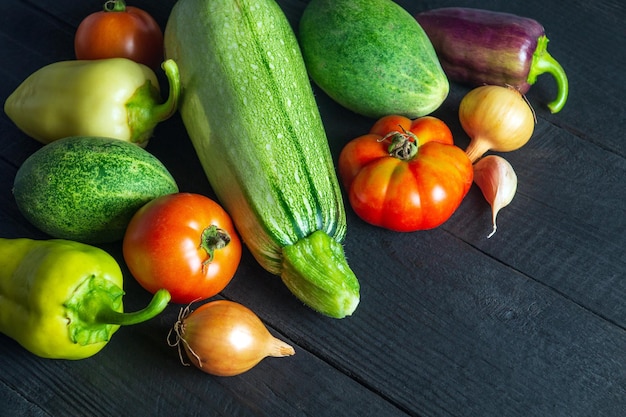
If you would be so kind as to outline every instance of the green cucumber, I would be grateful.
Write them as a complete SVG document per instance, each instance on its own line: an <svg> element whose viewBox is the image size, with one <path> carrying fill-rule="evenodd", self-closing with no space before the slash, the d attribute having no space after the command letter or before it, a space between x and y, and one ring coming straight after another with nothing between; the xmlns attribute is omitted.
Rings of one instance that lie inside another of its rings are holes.
<svg viewBox="0 0 626 417"><path fill-rule="evenodd" d="M330 97L343 106L359 114L374 118L397 113L412 118L424 116L439 108L448 95L449 83L430 40L412 15L391 0L312 0L305 8L299 24L299 40L306 65L312 80Z"/></svg>
<svg viewBox="0 0 626 417"><path fill-rule="evenodd" d="M162 163L147 151L132 143L117 139L98 137L70 137L55 141L41 148L27 158L18 170L14 181L13 194L19 209L27 220L44 232L53 237L79 241L92 244L110 242L122 239L130 219L139 208L149 201L159 196L177 192L178 188L174 179Z"/></svg>
<svg viewBox="0 0 626 417"><path fill-rule="evenodd" d="M165 55L178 63L181 79L182 91L179 109L185 126L209 181L218 198L230 214L242 238L259 264L268 271L281 277L286 286L306 305L328 316L339 318L352 314L359 302L359 283L346 261L341 243L347 231L344 206L327 139L295 34L275 0L179 0L172 10L165 31Z"/></svg>

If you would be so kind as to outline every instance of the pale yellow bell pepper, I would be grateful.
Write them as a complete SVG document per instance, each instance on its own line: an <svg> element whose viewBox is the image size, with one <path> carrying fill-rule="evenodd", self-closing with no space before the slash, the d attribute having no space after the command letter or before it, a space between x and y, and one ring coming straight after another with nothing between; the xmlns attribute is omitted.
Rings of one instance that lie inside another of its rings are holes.
<svg viewBox="0 0 626 417"><path fill-rule="evenodd" d="M162 64L170 86L169 98L163 103L161 99L158 80L154 72L148 67L125 58L110 58L112 59L60 61L43 67L27 77L7 99L4 106L5 113L24 133L45 144L61 138L72 136L104 136L132 142L145 147L157 124L173 115L177 109L180 87L178 68L174 61L168 60Z"/></svg>

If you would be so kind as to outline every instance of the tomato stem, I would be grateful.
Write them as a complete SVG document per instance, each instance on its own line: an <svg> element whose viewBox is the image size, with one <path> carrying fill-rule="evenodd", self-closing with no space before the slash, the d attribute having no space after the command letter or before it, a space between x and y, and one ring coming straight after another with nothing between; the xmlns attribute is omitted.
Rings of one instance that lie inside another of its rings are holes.
<svg viewBox="0 0 626 417"><path fill-rule="evenodd" d="M124 0L109 0L104 3L103 8L105 12L125 12L126 10L126 5Z"/></svg>
<svg viewBox="0 0 626 417"><path fill-rule="evenodd" d="M408 131L401 126L402 132L397 131L393 131L384 136L380 141L390 140L390 144L388 148L388 153L392 156L405 161L414 158L418 150L418 139L412 132Z"/></svg>
<svg viewBox="0 0 626 417"><path fill-rule="evenodd" d="M211 225L202 231L200 247L204 249L207 253L207 259L203 262L203 266L205 266L213 260L215 250L221 249L227 246L230 242L231 238L227 231L217 227L216 225Z"/></svg>

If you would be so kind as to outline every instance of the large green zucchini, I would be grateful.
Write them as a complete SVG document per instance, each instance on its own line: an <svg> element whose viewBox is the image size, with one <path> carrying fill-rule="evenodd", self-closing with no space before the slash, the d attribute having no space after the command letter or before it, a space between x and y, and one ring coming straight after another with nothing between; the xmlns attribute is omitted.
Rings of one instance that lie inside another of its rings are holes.
<svg viewBox="0 0 626 417"><path fill-rule="evenodd" d="M305 304L326 315L339 318L352 314L359 301L359 283L346 261L341 243L347 230L342 198L325 132L295 35L286 17L274 0L179 0L173 8L165 29L165 54L176 61L180 71L182 91L180 109L182 119L210 183L218 198L231 215L242 238L255 258L267 271L280 276L289 289Z"/></svg>

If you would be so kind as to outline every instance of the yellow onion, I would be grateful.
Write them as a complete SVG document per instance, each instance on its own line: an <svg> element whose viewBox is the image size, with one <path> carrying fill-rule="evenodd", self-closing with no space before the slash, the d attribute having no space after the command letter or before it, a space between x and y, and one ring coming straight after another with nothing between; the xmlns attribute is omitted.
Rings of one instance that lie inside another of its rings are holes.
<svg viewBox="0 0 626 417"><path fill-rule="evenodd" d="M520 92L511 87L506 87L491 85L485 85L474 89L467 93L461 101L459 109L459 117L462 127L471 140L465 152L471 161L475 162L489 150L507 152L519 149L529 141L534 131L535 117L533 110Z"/></svg>
<svg viewBox="0 0 626 417"><path fill-rule="evenodd" d="M293 347L283 341L272 336L268 330L256 314L246 307L238 303L226 300L217 300L202 305L194 311L190 311L189 307L182 309L178 319L168 337L168 344L178 347L181 361L186 365L181 352L181 345L192 364L206 373L219 376L231 376L240 374L249 370L266 357L283 357L295 354Z"/></svg>
<svg viewBox="0 0 626 417"><path fill-rule="evenodd" d="M491 238L497 230L496 219L498 212L512 201L517 189L517 176L510 163L500 156L494 155L488 155L477 162L474 166L474 181L481 190L486 200L490 203L492 210L492 232L486 237Z"/></svg>

